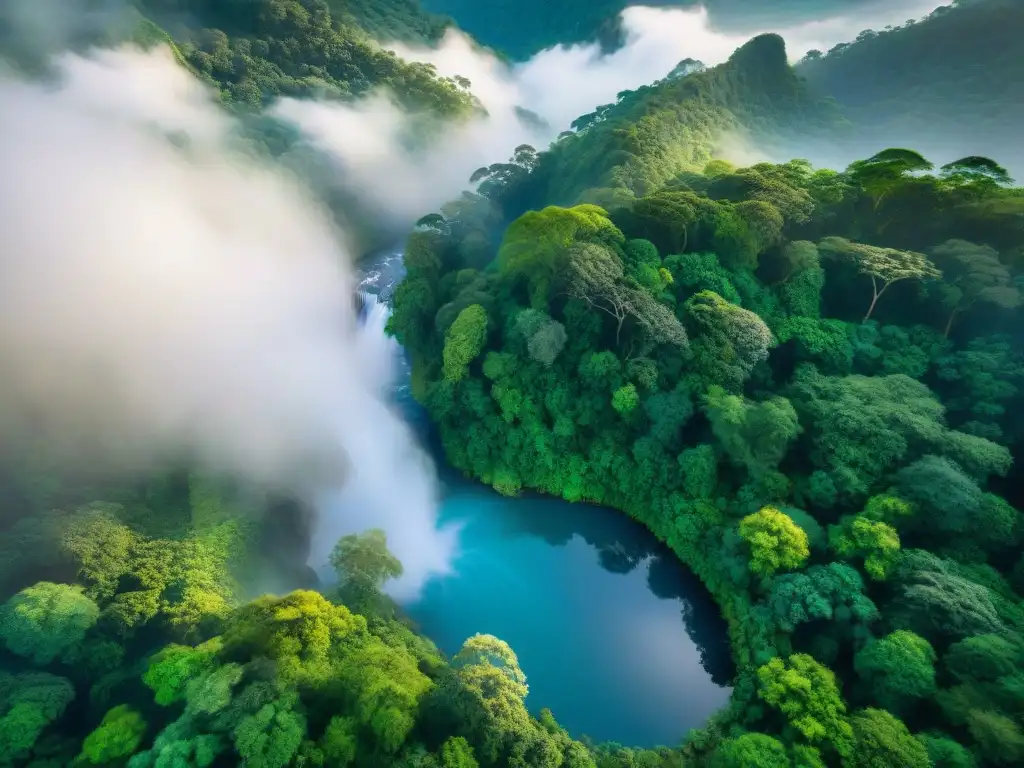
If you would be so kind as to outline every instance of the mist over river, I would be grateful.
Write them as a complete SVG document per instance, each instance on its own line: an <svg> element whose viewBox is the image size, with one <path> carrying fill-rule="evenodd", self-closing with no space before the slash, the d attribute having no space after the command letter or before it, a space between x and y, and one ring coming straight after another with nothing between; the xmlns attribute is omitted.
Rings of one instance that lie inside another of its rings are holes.
<svg viewBox="0 0 1024 768"><path fill-rule="evenodd" d="M440 480L439 527L449 561L445 569L438 568L433 553L430 558L434 570L414 592L398 589L394 593L413 620L448 654L454 654L466 638L478 632L497 635L516 651L531 690L525 703L535 713L547 706L572 735L636 746L671 745L727 702L732 671L724 620L701 582L644 528L618 511L531 495L508 499L450 469L434 439L427 418L408 393L408 364L403 358L398 364L394 395L398 408L433 456ZM363 288L369 295L363 313L366 326L383 328L384 307L375 303L374 293L387 295L401 276L401 256L392 252L363 264Z"/></svg>

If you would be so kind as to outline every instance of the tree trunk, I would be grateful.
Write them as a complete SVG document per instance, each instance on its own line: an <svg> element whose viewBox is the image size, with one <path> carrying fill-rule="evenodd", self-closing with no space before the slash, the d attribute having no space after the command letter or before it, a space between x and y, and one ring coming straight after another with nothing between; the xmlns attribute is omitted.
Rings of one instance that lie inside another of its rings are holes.
<svg viewBox="0 0 1024 768"><path fill-rule="evenodd" d="M874 294L873 298L866 314L862 322L869 320L875 308L878 298L878 294Z"/></svg>
<svg viewBox="0 0 1024 768"><path fill-rule="evenodd" d="M869 320L876 306L878 300L884 293L891 283L884 284L881 290L877 290L874 277L872 277L873 289L873 298L866 314L862 322Z"/></svg>
<svg viewBox="0 0 1024 768"><path fill-rule="evenodd" d="M625 313L618 318L618 322L616 334L616 347L618 347L620 343L620 339L621 329L623 325L625 317Z"/></svg>
<svg viewBox="0 0 1024 768"><path fill-rule="evenodd" d="M955 318L959 310L955 309L951 313L946 324L944 332L944 338L948 339L952 327L954 323Z"/></svg>

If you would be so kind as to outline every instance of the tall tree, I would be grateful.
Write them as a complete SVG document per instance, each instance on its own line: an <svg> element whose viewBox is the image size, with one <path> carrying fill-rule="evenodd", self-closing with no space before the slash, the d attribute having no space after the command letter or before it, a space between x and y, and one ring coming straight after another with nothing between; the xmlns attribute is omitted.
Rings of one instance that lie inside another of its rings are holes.
<svg viewBox="0 0 1024 768"><path fill-rule="evenodd" d="M844 764L850 768L881 768L885 766L899 766L903 768L931 768L932 764L924 745L912 736L903 722L884 710L869 708L854 713L850 719L853 729L855 746L850 757Z"/></svg>
<svg viewBox="0 0 1024 768"><path fill-rule="evenodd" d="M858 652L855 658L855 670L870 686L876 702L892 712L902 712L915 701L932 695L936 691L935 672L936 654L931 644L923 638L908 630L897 630L882 638L870 642Z"/></svg>
<svg viewBox="0 0 1024 768"><path fill-rule="evenodd" d="M830 745L842 758L850 757L853 747L853 730L845 715L846 709L834 673L807 654L795 654L786 659L776 657L756 670L758 694L765 702L779 710L798 733L813 744Z"/></svg>
<svg viewBox="0 0 1024 768"><path fill-rule="evenodd" d="M626 282L622 260L610 248L596 243L578 243L570 249L565 288L568 295L585 302L590 306L607 314L614 319L616 346L620 343L622 329L627 318L631 318L652 342L685 346L687 342L685 330L670 310L659 303L650 293Z"/></svg>
<svg viewBox="0 0 1024 768"><path fill-rule="evenodd" d="M647 239L654 243L662 254L680 254L686 251L689 241L689 230L697 223L699 198L692 192L660 191L637 200L627 212L616 213L616 221L622 220L622 226L633 236Z"/></svg>
<svg viewBox="0 0 1024 768"><path fill-rule="evenodd" d="M66 654L82 641L86 633L99 619L99 609L95 602L85 595L81 587L45 582L41 582L12 596L0 610L0 635L11 652L31 658L36 664L45 665Z"/></svg>
<svg viewBox="0 0 1024 768"><path fill-rule="evenodd" d="M1007 309L1013 309L1021 304L1020 289L1012 283L1010 270L1000 262L998 251L989 246L976 244L963 240L953 239L931 249L930 255L943 272L943 302L950 310L944 333L948 337L956 319L980 302Z"/></svg>
<svg viewBox="0 0 1024 768"><path fill-rule="evenodd" d="M146 729L146 722L136 710L126 705L120 705L108 710L99 726L87 736L82 746L82 757L94 765L114 764L135 754L143 739Z"/></svg>
<svg viewBox="0 0 1024 768"><path fill-rule="evenodd" d="M998 187L1010 186L1014 182L1006 169L990 158L978 156L969 156L954 161L941 167L939 175L945 182L961 191L967 190L972 196L991 191Z"/></svg>
<svg viewBox="0 0 1024 768"><path fill-rule="evenodd" d="M359 534L351 534L341 538L336 544L330 555L330 562L338 574L342 599L356 610L372 608L380 590L387 581L400 577L404 571L402 564L388 549L386 534L382 529L372 529Z"/></svg>
<svg viewBox="0 0 1024 768"><path fill-rule="evenodd" d="M736 395L729 395L722 387L712 386L705 398L705 408L714 434L731 460L737 464L744 467L753 475L760 475L776 469L788 450L791 443L801 431L796 412L790 402L784 397L775 396L761 402L753 402Z"/></svg>
<svg viewBox="0 0 1024 768"><path fill-rule="evenodd" d="M911 174L933 170L934 165L914 150L898 148L889 148L867 159L856 161L849 166L847 173L854 183L866 191L874 200L874 206L877 210L885 198L908 180Z"/></svg>
<svg viewBox="0 0 1024 768"><path fill-rule="evenodd" d="M763 576L770 576L780 570L791 570L797 568L805 562L809 556L809 547L806 533L787 515L772 507L767 507L742 519L739 525L740 536L747 542L750 548L750 571Z"/></svg>
<svg viewBox="0 0 1024 768"><path fill-rule="evenodd" d="M27 763L33 747L49 724L61 717L75 697L75 690L69 679L42 672L28 672L14 675L0 669L0 747L0 764L6 765Z"/></svg>
<svg viewBox="0 0 1024 768"><path fill-rule="evenodd" d="M878 301L891 285L899 281L911 279L939 278L942 274L924 254L868 245L833 236L824 238L819 244L820 253L833 257L843 258L853 262L860 273L870 278L873 290L870 304L864 317L864 322L871 318Z"/></svg>
<svg viewBox="0 0 1024 768"><path fill-rule="evenodd" d="M498 255L498 263L502 273L512 277L521 277L527 281L535 309L545 309L555 281L565 268L570 247L577 242L624 243L624 236L611 222L603 209L593 205L579 205L569 209L551 206L539 211L531 211L516 219L506 230Z"/></svg>
<svg viewBox="0 0 1024 768"><path fill-rule="evenodd" d="M831 621L850 631L859 639L867 635L865 627L879 618L877 606L864 594L864 581L857 570L843 563L832 562L825 565L814 565L806 569L774 577L764 603L775 625L786 632L793 632L802 624L817 621Z"/></svg>
<svg viewBox="0 0 1024 768"><path fill-rule="evenodd" d="M694 376L699 377L694 387L697 392L706 391L713 385L719 385L729 392L738 393L757 365L768 359L769 351L777 342L764 320L757 314L727 301L713 291L703 290L691 297L685 304L685 319L694 340L693 345L695 368Z"/></svg>
<svg viewBox="0 0 1024 768"><path fill-rule="evenodd" d="M840 524L829 528L830 545L840 557L846 558L863 557L864 571L873 579L884 580L894 564L900 548L900 540L897 531L888 523L872 519L862 514L843 517Z"/></svg>

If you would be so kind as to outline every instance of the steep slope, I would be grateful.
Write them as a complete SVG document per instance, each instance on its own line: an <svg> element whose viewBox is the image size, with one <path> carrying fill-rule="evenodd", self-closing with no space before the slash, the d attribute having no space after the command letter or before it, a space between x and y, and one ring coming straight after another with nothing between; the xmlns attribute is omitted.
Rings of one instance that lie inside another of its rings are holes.
<svg viewBox="0 0 1024 768"><path fill-rule="evenodd" d="M603 106L573 122L574 132L565 132L549 150L538 155L537 172L526 177L529 190L511 185L509 198L512 216L540 202L559 204L592 202L612 209L663 187L684 172L702 169L717 152L728 146L733 152L747 144L763 152L777 142L842 132L844 124L831 102L814 97L788 64L783 40L775 35L761 35L740 48L724 64L706 70L697 62L683 61L670 76L651 85L619 94L618 102ZM503 165L490 169L500 174Z"/></svg>
<svg viewBox="0 0 1024 768"><path fill-rule="evenodd" d="M1019 128L1024 119L1024 5L1016 0L960 0L951 7L939 9L924 20L882 31L862 33L855 42L837 46L823 55L811 54L797 68L817 92L834 96L857 129L857 135L870 146L858 147L854 154L875 151L883 145L913 145L940 159L977 153L996 156L1019 173L1024 170L1024 154L1019 147Z"/></svg>

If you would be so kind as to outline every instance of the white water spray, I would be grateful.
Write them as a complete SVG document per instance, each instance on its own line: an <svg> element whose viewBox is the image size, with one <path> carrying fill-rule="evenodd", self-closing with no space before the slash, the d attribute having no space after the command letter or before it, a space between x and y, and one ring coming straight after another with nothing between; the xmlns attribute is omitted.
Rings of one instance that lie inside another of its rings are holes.
<svg viewBox="0 0 1024 768"><path fill-rule="evenodd" d="M378 526L386 532L389 550L403 563L404 576L385 585L385 590L399 601L414 598L430 578L449 573L458 546L459 530L457 526L438 527L435 516L405 515L406 509L438 508L440 489L432 460L418 444L398 410L395 395L408 386L408 367L401 346L384 332L391 310L370 288L389 291L400 278L401 254L392 254L370 269L360 285L362 305L355 341L366 380L373 383L382 412L365 414L371 438L352 448L353 465L342 489L329 489L321 493L308 564L328 583L336 579L327 559L339 537Z"/></svg>

